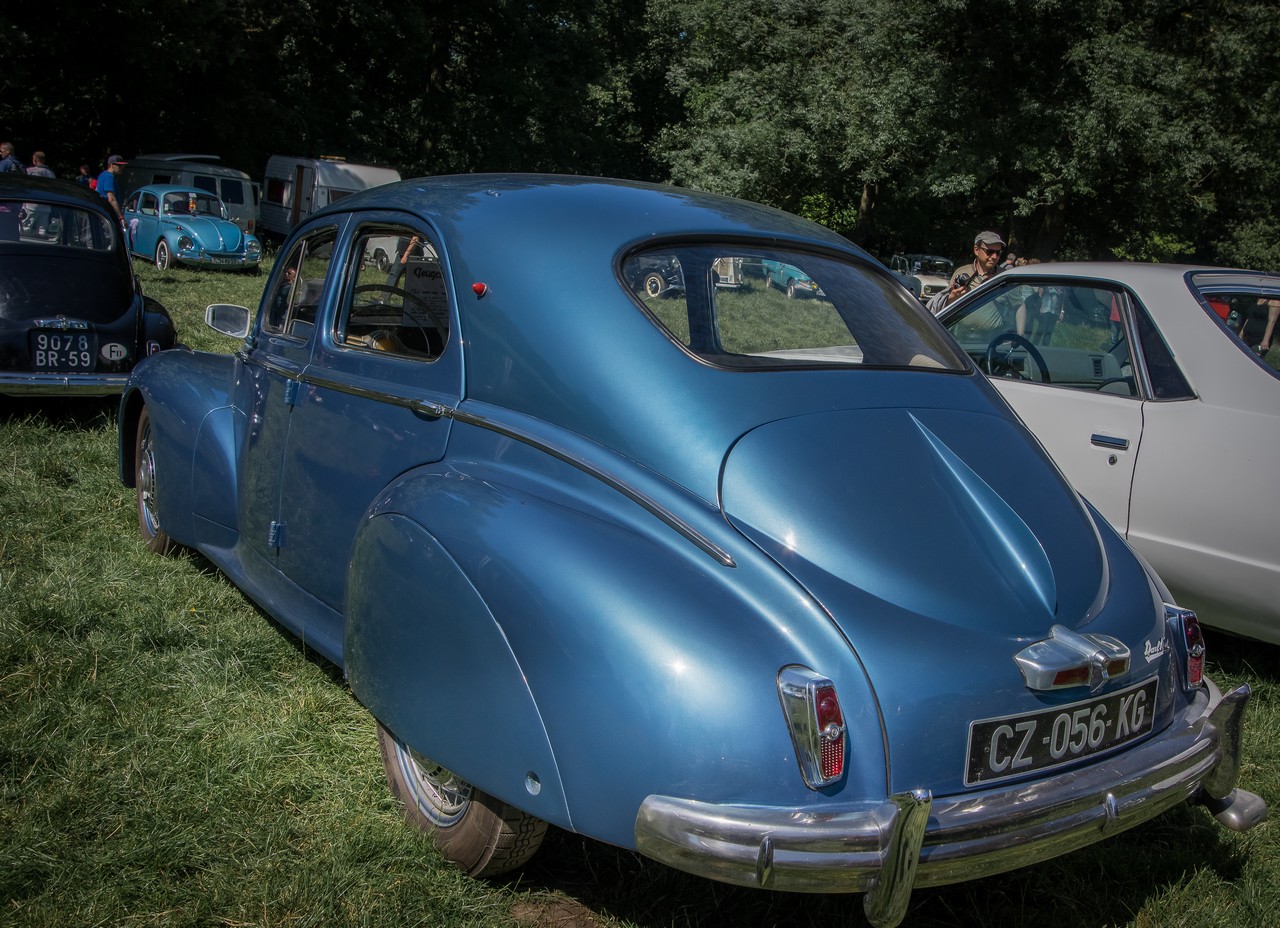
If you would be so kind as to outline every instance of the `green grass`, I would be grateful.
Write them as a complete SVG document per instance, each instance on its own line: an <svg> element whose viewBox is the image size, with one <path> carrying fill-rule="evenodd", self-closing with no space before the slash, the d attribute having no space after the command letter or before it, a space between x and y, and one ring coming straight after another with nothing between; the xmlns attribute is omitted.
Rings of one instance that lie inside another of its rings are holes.
<svg viewBox="0 0 1280 928"><path fill-rule="evenodd" d="M427 840L403 826L383 780L372 721L329 666L278 629L220 575L194 555L160 558L147 554L137 536L132 494L117 482L114 406L99 402L0 402L0 924L8 926L528 926L654 928L661 926L854 926L864 924L858 896L797 896L740 889L685 876L632 854L553 830L533 864L509 880L486 882L465 878L444 864ZM908 927L1024 925L1087 928L1106 926L1274 926L1280 906L1280 842L1271 823L1240 836L1218 829L1202 809L1182 808L1094 847L1038 866L969 884L914 893ZM1271 799L1280 796L1280 649L1210 635L1211 670L1221 683L1249 682L1257 693L1248 718L1243 784ZM140 267L146 291L170 305L185 343L230 352L238 343L203 329L203 306L218 300L254 306L264 278L176 270L162 273Z"/></svg>

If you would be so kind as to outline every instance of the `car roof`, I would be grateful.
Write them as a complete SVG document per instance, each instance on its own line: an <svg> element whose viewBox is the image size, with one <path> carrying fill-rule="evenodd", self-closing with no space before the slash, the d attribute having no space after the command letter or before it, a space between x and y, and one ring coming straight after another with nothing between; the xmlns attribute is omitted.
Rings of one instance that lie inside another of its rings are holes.
<svg viewBox="0 0 1280 928"><path fill-rule="evenodd" d="M431 217L445 234L454 236L464 229L495 221L553 231L565 241L599 242L598 235L605 234L615 251L620 237L637 241L657 235L686 236L759 232L802 246L832 248L868 259L868 255L844 237L810 221L760 204L698 191L622 179L544 174L474 174L416 178L366 189L346 197L315 215L343 214L362 209L397 208ZM552 225L546 221L546 212L553 211L557 221Z"/></svg>
<svg viewBox="0 0 1280 928"><path fill-rule="evenodd" d="M130 194L146 191L162 196L172 193L191 194L218 199L217 195L207 190L190 186L168 185L144 185L137 188Z"/></svg>
<svg viewBox="0 0 1280 928"><path fill-rule="evenodd" d="M33 176L9 172L0 174L0 199L25 199L58 204L79 206L110 214L106 199L101 195L69 180Z"/></svg>

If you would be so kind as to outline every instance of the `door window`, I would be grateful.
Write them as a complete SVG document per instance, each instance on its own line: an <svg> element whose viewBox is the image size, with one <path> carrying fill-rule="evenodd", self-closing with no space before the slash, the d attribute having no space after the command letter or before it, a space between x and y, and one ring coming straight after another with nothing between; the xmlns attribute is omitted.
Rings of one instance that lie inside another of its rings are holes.
<svg viewBox="0 0 1280 928"><path fill-rule="evenodd" d="M368 225L360 228L350 253L353 266L348 277L353 283L346 296L335 336L336 343L361 350L385 352L402 357L430 361L440 357L448 338L449 328L448 292L437 250L427 237L412 229L396 225ZM383 271L365 257L380 250L392 256L388 270Z"/></svg>
<svg viewBox="0 0 1280 928"><path fill-rule="evenodd" d="M307 339L314 328L322 298L330 274L337 228L326 227L299 239L280 263L280 268L274 279L271 290L264 302L265 315L262 322L263 331L301 339Z"/></svg>

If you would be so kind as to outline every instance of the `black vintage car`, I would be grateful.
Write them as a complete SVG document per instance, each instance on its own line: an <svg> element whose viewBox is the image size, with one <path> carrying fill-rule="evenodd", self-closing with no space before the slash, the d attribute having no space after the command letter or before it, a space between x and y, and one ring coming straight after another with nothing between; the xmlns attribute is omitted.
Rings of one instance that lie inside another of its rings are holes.
<svg viewBox="0 0 1280 928"><path fill-rule="evenodd" d="M170 315L160 303L143 295L132 269L123 230L104 198L68 182L0 173L0 395L105 395L120 392L132 368L141 358L175 345L175 330Z"/></svg>

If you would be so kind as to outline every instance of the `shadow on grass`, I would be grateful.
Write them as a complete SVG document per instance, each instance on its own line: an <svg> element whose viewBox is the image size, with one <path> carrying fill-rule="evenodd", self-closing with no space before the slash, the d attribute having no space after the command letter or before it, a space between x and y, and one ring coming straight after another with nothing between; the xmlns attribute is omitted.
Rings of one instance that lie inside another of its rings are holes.
<svg viewBox="0 0 1280 928"><path fill-rule="evenodd" d="M1050 923L1057 928L1091 928L1144 923L1139 914L1149 902L1177 893L1200 876L1229 885L1242 874L1243 850L1201 810L1183 806L1141 826L1073 854L994 877L914 892L903 928L951 928L955 926L1005 926ZM633 853L552 828L537 856L510 883L512 889L541 899L551 917L521 916L529 907L512 909L517 920L540 928L544 925L578 928L623 924L654 928L722 928L745 926L788 928L866 925L861 894L790 894L732 886L681 873Z"/></svg>
<svg viewBox="0 0 1280 928"><path fill-rule="evenodd" d="M23 423L38 426L45 426L63 432L98 430L106 426L114 429L120 397L114 395L97 397L14 397L0 396L0 422L7 424Z"/></svg>

